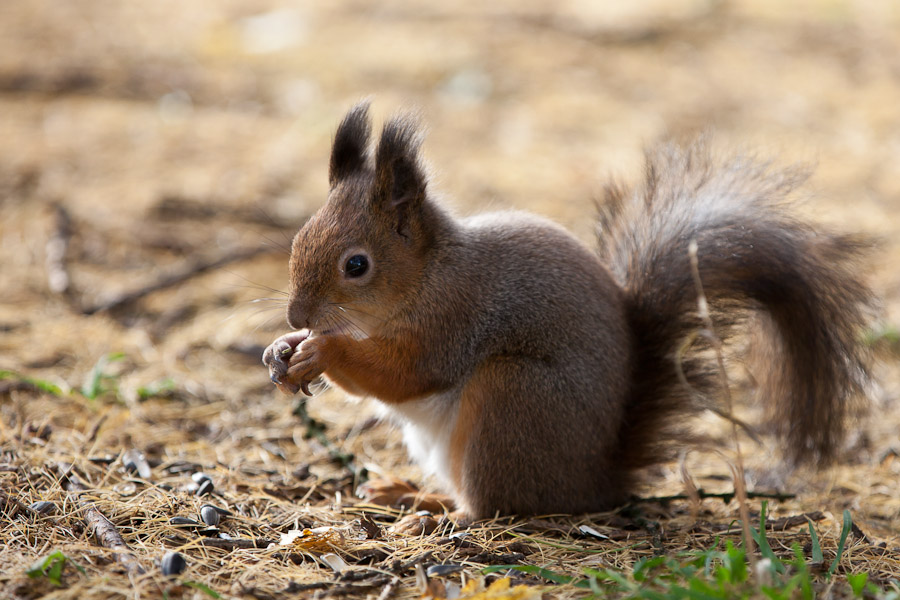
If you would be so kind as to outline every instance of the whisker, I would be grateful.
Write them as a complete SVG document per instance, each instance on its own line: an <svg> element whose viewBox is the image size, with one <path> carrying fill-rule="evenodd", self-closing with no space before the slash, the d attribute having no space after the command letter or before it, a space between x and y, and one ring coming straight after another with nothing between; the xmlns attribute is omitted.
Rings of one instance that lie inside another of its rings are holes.
<svg viewBox="0 0 900 600"><path fill-rule="evenodd" d="M345 312L352 312L360 314L381 323L386 320L373 314L372 314L360 309L346 306L335 303L329 303L329 306L336 306L341 310Z"/></svg>
<svg viewBox="0 0 900 600"><path fill-rule="evenodd" d="M384 342L376 336L373 336L357 322L346 314L348 311L343 307L336 304L332 304L345 314L340 314L334 313L334 318L339 320L339 322L343 324L353 337L360 339L366 339L378 347L382 347Z"/></svg>
<svg viewBox="0 0 900 600"><path fill-rule="evenodd" d="M232 286L239 289L255 289L264 290L276 294L288 296L289 292L261 284L245 277L234 271L226 269L223 269L223 271L250 284L245 286L235 285Z"/></svg>
<svg viewBox="0 0 900 600"><path fill-rule="evenodd" d="M289 255L291 254L290 243L285 244L284 242L280 242L272 238L265 234L260 234L263 239L267 242L265 246L271 247L281 251Z"/></svg>
<svg viewBox="0 0 900 600"><path fill-rule="evenodd" d="M284 239L288 248L290 248L292 240L292 237L287 234L284 230L287 225L283 220L277 220L270 215L262 206L256 204L255 210L264 217L265 221L270 225L276 228ZM304 217L303 221L307 220L309 217ZM291 225L292 229L295 226Z"/></svg>
<svg viewBox="0 0 900 600"><path fill-rule="evenodd" d="M253 327L252 332L255 332L263 328L270 328L274 319L278 318L278 315L272 315L259 323Z"/></svg>
<svg viewBox="0 0 900 600"><path fill-rule="evenodd" d="M257 316L258 315L264 314L278 310L281 312L280 309L283 307L277 306L270 306L268 307L263 307L256 310L246 315L248 318Z"/></svg>

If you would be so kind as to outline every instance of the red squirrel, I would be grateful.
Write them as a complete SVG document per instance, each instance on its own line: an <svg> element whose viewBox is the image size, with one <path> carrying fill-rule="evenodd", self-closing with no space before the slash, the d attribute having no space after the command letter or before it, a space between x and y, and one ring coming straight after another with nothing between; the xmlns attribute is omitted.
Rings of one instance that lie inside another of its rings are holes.
<svg viewBox="0 0 900 600"><path fill-rule="evenodd" d="M611 186L599 222L599 253L556 224L529 213L509 211L460 218L452 215L433 197L420 155L421 136L416 119L404 115L386 121L372 156L368 103L352 107L337 129L330 159L328 201L297 233L292 243L287 321L293 330L267 347L263 360L280 390L309 394L309 383L321 376L353 395L375 397L401 425L410 455L448 491L460 516L471 519L507 514L583 513L608 509L628 499L643 468L670 456L666 449L681 438L686 417L721 393L714 366L703 351L697 292L688 247L696 242L697 269L720 339L727 340L753 313L765 360L756 375L759 395L793 463L815 463L835 457L850 412L861 395L868 376L866 348L858 342L873 296L856 269L866 244L860 237L830 233L793 218L787 209L803 174L744 157L719 158L701 141L685 147L667 144L647 154L644 181L633 190Z"/></svg>

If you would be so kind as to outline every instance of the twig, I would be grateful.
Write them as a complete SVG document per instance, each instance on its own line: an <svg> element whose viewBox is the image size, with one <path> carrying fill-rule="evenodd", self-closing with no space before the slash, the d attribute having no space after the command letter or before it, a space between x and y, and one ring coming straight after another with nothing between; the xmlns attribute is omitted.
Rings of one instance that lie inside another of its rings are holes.
<svg viewBox="0 0 900 600"><path fill-rule="evenodd" d="M402 563L395 563L389 570L393 573L398 575L415 566L431 558L433 551L429 550L412 558Z"/></svg>
<svg viewBox="0 0 900 600"><path fill-rule="evenodd" d="M687 494L677 494L666 496L658 496L642 498L632 498L631 503L669 502L675 500L689 500L692 498ZM746 498L759 498L774 499L780 501L796 498L795 494L772 492L774 493L745 491ZM697 492L700 499L714 498L721 499L727 504L737 495L736 491L731 492L713 493L698 489Z"/></svg>
<svg viewBox="0 0 900 600"><path fill-rule="evenodd" d="M352 583L340 583L336 581L321 581L301 584L292 582L285 588L284 593L292 593L314 591L319 591L321 596L340 596L353 594L365 589L382 585L391 586L395 581L399 582L401 578L375 571L368 575L370 579L359 579ZM387 598L382 590L382 596Z"/></svg>
<svg viewBox="0 0 900 600"><path fill-rule="evenodd" d="M733 405L730 387L724 363L721 340L715 333L715 329L709 311L707 299L705 295L699 269L697 240L691 239L688 248L692 273L697 294L698 313L704 325L708 337L715 351L722 390L726 400L728 415L733 414ZM752 537L749 522L749 511L742 455L735 421L731 420L733 438L735 445L737 463L735 475L735 489L739 502L739 509L747 553L752 571L756 572L755 542Z"/></svg>
<svg viewBox="0 0 900 600"><path fill-rule="evenodd" d="M685 494L688 498L691 512L691 518L696 521L699 517L701 505L700 491L689 471L687 465L687 452L682 452L679 459L679 468L683 485L685 489Z"/></svg>
<svg viewBox="0 0 900 600"><path fill-rule="evenodd" d="M61 295L68 295L70 291L70 279L67 268L66 260L71 232L71 217L65 208L57 203L54 207L55 215L55 227L45 246L46 257L45 262L48 278L48 286L51 292Z"/></svg>
<svg viewBox="0 0 900 600"><path fill-rule="evenodd" d="M782 531L789 528L805 525L810 521L819 521L825 518L824 512L818 511L812 511L814 512L804 513L799 515L784 517L766 522L766 528L777 531Z"/></svg>
<svg viewBox="0 0 900 600"><path fill-rule="evenodd" d="M77 494L77 503L84 511L84 519L90 530L102 546L115 551L116 560L130 573L141 574L145 572L138 560L112 522L96 508L92 502L84 498L83 493L89 490L72 471L72 466L61 463L57 466L64 489Z"/></svg>
<svg viewBox="0 0 900 600"><path fill-rule="evenodd" d="M224 206L220 203L204 201L172 194L168 194L162 197L150 210L150 216L157 219L185 221L192 220L207 222L212 219L223 217L245 223L251 223L277 229L295 229L299 223L305 222L309 217L286 219L268 213L259 206L249 208Z"/></svg>
<svg viewBox="0 0 900 600"><path fill-rule="evenodd" d="M9 495L2 491L0 491L0 511L5 516L11 518L16 516L21 513L29 516L33 516L37 514L35 511L14 497Z"/></svg>
<svg viewBox="0 0 900 600"><path fill-rule="evenodd" d="M93 424L88 432L83 445L83 452L90 445L94 443L99 433L100 429L107 419L108 415L104 414L99 418Z"/></svg>
<svg viewBox="0 0 900 600"><path fill-rule="evenodd" d="M333 596L344 596L358 593L365 589L381 586L391 581L393 576L382 574L372 578L372 579L356 583L340 584L334 586L322 592L316 594L316 596L332 597Z"/></svg>
<svg viewBox="0 0 900 600"><path fill-rule="evenodd" d="M333 585L333 582L314 582L301 584L291 581L284 590L284 592L289 594L293 593L317 590L325 589Z"/></svg>
<svg viewBox="0 0 900 600"><path fill-rule="evenodd" d="M277 542L273 540L264 538L237 538L233 539L211 538L197 538L196 542L203 546L212 547L228 550L241 549L264 549Z"/></svg>
<svg viewBox="0 0 900 600"><path fill-rule="evenodd" d="M0 382L0 396L7 395L13 392L39 392L40 390L37 385L27 380L19 379L20 380L4 381Z"/></svg>
<svg viewBox="0 0 900 600"><path fill-rule="evenodd" d="M686 338L674 356L676 374L680 383L697 401L700 406L729 421L741 428L753 441L762 446L762 441L752 427L729 412L724 410L720 407L716 406L715 401L709 398L694 388L688 380L683 367L683 356L694 343L699 335L695 332L686 337Z"/></svg>
<svg viewBox="0 0 900 600"><path fill-rule="evenodd" d="M378 600L388 600L393 594L396 588L400 582L400 578L396 576L384 586L382 590L377 599Z"/></svg>
<svg viewBox="0 0 900 600"><path fill-rule="evenodd" d="M263 246L259 247L239 249L225 254L216 258L197 261L162 277L156 281L138 289L124 292L113 298L95 305L81 308L84 315L88 315L116 309L131 303L157 291L171 287L211 270L219 268L231 263L249 259L268 252L273 252L272 248Z"/></svg>

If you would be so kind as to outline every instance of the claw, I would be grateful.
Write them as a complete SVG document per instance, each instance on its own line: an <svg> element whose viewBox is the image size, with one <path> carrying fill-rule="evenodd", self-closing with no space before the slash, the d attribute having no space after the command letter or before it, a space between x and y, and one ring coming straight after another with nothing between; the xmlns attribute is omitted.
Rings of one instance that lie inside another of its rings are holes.
<svg viewBox="0 0 900 600"><path fill-rule="evenodd" d="M270 373L270 379L275 385L279 385L282 383L276 373Z"/></svg>
<svg viewBox="0 0 900 600"><path fill-rule="evenodd" d="M309 389L308 385L312 382L307 382L305 381L300 384L300 388L303 393L307 396L312 396L312 394Z"/></svg>

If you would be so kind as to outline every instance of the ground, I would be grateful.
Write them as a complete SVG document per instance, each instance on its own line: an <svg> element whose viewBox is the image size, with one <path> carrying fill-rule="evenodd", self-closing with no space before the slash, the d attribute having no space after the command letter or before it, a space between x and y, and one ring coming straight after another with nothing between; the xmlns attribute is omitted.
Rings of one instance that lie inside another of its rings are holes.
<svg viewBox="0 0 900 600"><path fill-rule="evenodd" d="M286 330L283 301L290 235L326 198L329 139L345 109L369 95L378 120L405 106L419 109L430 129L424 151L435 172L433 185L459 213L511 206L548 215L591 244L595 199L610 176L627 182L639 178L643 147L662 138L711 132L721 145L752 148L783 163L815 163L804 212L832 226L878 238L868 277L883 302L868 339L879 350L870 414L860 419L840 465L820 472L783 475L772 440L742 442L751 491L790 493L791 499L769 498L770 519L811 515L829 560L835 553L845 509L856 525L837 569L838 581L861 571L884 587L900 575L899 369L891 347L900 318L900 253L896 242L900 220L900 8L887 0L734 1L650 0L611 8L607 3L518 1L445 3L344 1L290 4L264 0L126 2L23 0L0 4L0 371L0 507L0 588L4 597L100 598L205 596L279 598L306 593L411 597L469 580L492 582L484 565L518 563L578 576L585 567L630 567L640 556L716 547L726 537L736 540L737 502L646 499L684 491L682 467L674 463L655 470L635 507L615 514L495 521L459 539L446 528L423 538L398 536L387 530L398 511L357 504L352 492L363 471L404 477L431 486L406 459L397 431L333 389L307 402L308 418L273 388L258 358L263 347ZM693 450L683 467L706 492L731 492L735 456L728 428L710 415L703 424L719 435L722 452ZM168 522L172 517L197 517L205 501L230 510L218 528L240 542L220 541ZM59 549L70 561L56 587L50 576L26 577L30 565ZM782 555L795 541L808 550L811 539L803 517L770 534ZM108 518L130 548L117 551L89 532L99 513ZM290 529L331 527L313 541L266 549ZM176 579L163 576L158 563L172 549L186 557L188 569ZM202 499L189 488L194 471L209 473L215 489ZM135 448L147 459L150 474L127 471L124 452ZM341 555L350 570L336 577L325 550ZM425 575L424 566L459 564L452 573ZM55 505L40 516L25 508L41 500ZM519 572L513 583L549 583L540 577ZM536 588L547 594L579 594L578 588ZM582 524L610 537L603 540L578 532ZM762 499L750 498L750 509L758 516Z"/></svg>

